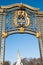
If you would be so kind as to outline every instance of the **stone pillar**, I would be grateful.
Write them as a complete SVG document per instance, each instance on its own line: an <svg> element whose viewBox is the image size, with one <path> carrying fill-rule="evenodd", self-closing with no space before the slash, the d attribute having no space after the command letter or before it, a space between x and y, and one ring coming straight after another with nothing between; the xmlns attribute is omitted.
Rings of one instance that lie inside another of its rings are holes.
<svg viewBox="0 0 43 65"><path fill-rule="evenodd" d="M4 58L5 54L5 38L2 38L2 32L5 32L5 13L2 13L0 16L0 35L1 33L0 38L0 63L3 63L5 56Z"/></svg>
<svg viewBox="0 0 43 65"><path fill-rule="evenodd" d="M38 30L41 34L41 37L39 39L39 47L41 59L41 60L43 64L43 23L41 21L42 18L40 16L36 18L36 23Z"/></svg>
<svg viewBox="0 0 43 65"><path fill-rule="evenodd" d="M42 60L42 64L43 62L43 24L42 20L43 18L41 16L40 19L40 25L41 37L40 42L41 40L41 50Z"/></svg>
<svg viewBox="0 0 43 65"><path fill-rule="evenodd" d="M2 15L0 13L0 64L1 62L1 39L2 27Z"/></svg>

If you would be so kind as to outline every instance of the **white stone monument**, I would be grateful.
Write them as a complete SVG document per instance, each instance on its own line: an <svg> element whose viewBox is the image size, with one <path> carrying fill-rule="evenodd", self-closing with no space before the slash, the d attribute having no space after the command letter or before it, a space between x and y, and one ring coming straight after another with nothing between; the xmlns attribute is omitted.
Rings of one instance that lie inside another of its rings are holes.
<svg viewBox="0 0 43 65"><path fill-rule="evenodd" d="M23 65L23 63L21 61L20 52L18 52L18 57L16 65Z"/></svg>

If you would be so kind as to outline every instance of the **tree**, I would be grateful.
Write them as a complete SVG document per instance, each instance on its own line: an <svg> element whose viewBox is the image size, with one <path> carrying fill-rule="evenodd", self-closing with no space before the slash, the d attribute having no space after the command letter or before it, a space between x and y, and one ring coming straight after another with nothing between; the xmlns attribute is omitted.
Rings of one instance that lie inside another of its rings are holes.
<svg viewBox="0 0 43 65"><path fill-rule="evenodd" d="M30 60L29 65L34 65L32 61L31 62Z"/></svg>
<svg viewBox="0 0 43 65"><path fill-rule="evenodd" d="M9 61L5 61L5 63L4 61L2 65L10 65L10 62Z"/></svg>
<svg viewBox="0 0 43 65"><path fill-rule="evenodd" d="M38 65L40 65L40 63L35 64Z"/></svg>

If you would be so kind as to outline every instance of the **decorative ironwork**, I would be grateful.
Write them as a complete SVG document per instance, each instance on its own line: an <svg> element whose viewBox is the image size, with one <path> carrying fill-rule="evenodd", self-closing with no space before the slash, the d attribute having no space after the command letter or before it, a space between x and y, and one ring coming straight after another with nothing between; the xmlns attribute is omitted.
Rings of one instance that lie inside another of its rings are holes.
<svg viewBox="0 0 43 65"><path fill-rule="evenodd" d="M4 32L2 32L2 38L6 38L8 35L8 33Z"/></svg>
<svg viewBox="0 0 43 65"><path fill-rule="evenodd" d="M41 38L41 32L37 32L36 35L37 38Z"/></svg>
<svg viewBox="0 0 43 65"><path fill-rule="evenodd" d="M17 33L17 32L21 33L25 33L26 32L32 34L33 34L39 39L40 43L39 42L40 46L39 44L40 48L39 46L40 50L40 54L42 62L43 60L43 22L42 24L43 20L43 12L39 12L39 8L37 9L38 8L34 8L30 6L24 4L18 3L20 4L17 4L9 6L1 6L0 13L0 63L3 63L4 59L4 55L5 51L4 53L5 49L4 50L5 46L5 43L4 45L5 39L9 34ZM43 64L42 63L42 65L43 65Z"/></svg>
<svg viewBox="0 0 43 65"><path fill-rule="evenodd" d="M19 11L15 11L13 19L13 22L16 27L21 26L19 27L24 27L29 26L30 22L30 18L29 18L27 13L23 10L17 10Z"/></svg>
<svg viewBox="0 0 43 65"><path fill-rule="evenodd" d="M24 32L25 30L22 26L20 29L20 32Z"/></svg>
<svg viewBox="0 0 43 65"><path fill-rule="evenodd" d="M35 15L34 13L29 11L29 12L25 9L20 9L22 8L18 9L14 9L16 10L9 13L9 11L6 16L6 31L16 30L21 27L26 28L28 30L30 30L36 32L38 31L37 27L35 23L35 18L36 20Z"/></svg>

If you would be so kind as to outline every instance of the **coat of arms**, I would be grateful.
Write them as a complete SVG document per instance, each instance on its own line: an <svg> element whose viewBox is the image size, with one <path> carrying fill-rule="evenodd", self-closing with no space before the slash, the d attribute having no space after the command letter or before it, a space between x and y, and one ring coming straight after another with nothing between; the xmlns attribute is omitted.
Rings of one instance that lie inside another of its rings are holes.
<svg viewBox="0 0 43 65"><path fill-rule="evenodd" d="M28 16L27 12L21 9L14 12L13 22L16 27L25 27L29 26L30 22L30 18Z"/></svg>

